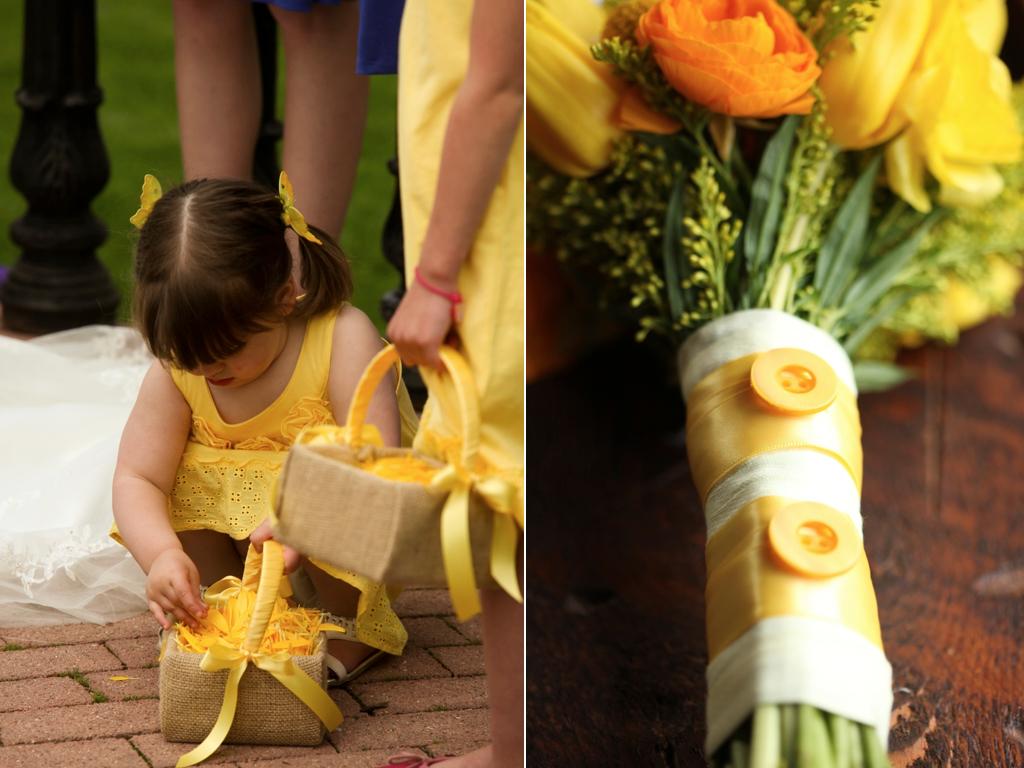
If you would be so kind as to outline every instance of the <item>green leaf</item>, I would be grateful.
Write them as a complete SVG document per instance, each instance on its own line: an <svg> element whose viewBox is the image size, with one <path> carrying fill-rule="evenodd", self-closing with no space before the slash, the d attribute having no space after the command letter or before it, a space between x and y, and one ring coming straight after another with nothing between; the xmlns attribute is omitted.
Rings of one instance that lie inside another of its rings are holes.
<svg viewBox="0 0 1024 768"><path fill-rule="evenodd" d="M915 377L914 372L906 368L890 362L871 360L859 360L853 362L853 370L856 383L860 393L885 391L896 387ZM844 744L850 735L843 733Z"/></svg>
<svg viewBox="0 0 1024 768"><path fill-rule="evenodd" d="M865 319L855 331L848 336L843 345L848 355L853 356L870 334L908 301L917 291L906 290L898 292L877 308L872 308L863 315Z"/></svg>
<svg viewBox="0 0 1024 768"><path fill-rule="evenodd" d="M672 320L676 321L683 315L683 298L681 288L681 278L679 266L682 232L682 202L684 187L687 177L683 173L676 178L667 208L663 230L662 250L665 272L665 279Z"/></svg>
<svg viewBox="0 0 1024 768"><path fill-rule="evenodd" d="M789 166L789 160L796 131L800 118L792 116L786 118L767 145L751 191L751 202L743 233L743 248L749 274L756 276L763 265L767 263L774 246L780 222L784 195L784 179Z"/></svg>
<svg viewBox="0 0 1024 768"><path fill-rule="evenodd" d="M883 255L856 279L847 292L843 301L844 309L849 309L853 314L870 312L876 302L892 288L894 280L918 250L923 239L940 215L938 211L933 211L924 218L916 229L907 238Z"/></svg>
<svg viewBox="0 0 1024 768"><path fill-rule="evenodd" d="M819 293L821 305L825 307L837 306L843 288L847 285L866 249L866 234L869 221L872 196L875 181L881 160L881 155L877 155L868 165L856 182L841 206L821 246L815 270L814 285Z"/></svg>

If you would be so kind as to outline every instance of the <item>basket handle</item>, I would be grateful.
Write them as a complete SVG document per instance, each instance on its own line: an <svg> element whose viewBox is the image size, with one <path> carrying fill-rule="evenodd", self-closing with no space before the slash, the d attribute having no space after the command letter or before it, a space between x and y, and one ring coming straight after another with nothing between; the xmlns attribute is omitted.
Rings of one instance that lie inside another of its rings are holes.
<svg viewBox="0 0 1024 768"><path fill-rule="evenodd" d="M479 444L479 410L475 382L467 362L455 349L443 345L439 352L441 360L448 375L440 380L451 384L455 392L459 423L462 429L460 458L462 467L468 469L473 467ZM348 444L354 448L361 444L366 414L374 393L386 372L400 360L395 345L389 344L372 359L357 383L349 408L346 421Z"/></svg>
<svg viewBox="0 0 1024 768"><path fill-rule="evenodd" d="M250 588L257 583L255 603L244 643L243 649L253 653L258 651L268 626L279 592L284 569L283 551L279 543L271 539L264 542L262 555L250 544L246 559L242 580L242 585Z"/></svg>

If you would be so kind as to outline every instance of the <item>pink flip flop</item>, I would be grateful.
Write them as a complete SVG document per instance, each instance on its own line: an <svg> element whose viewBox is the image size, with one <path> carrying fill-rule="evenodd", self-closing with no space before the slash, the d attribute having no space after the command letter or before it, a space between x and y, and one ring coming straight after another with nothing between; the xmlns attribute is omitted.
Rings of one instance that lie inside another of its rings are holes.
<svg viewBox="0 0 1024 768"><path fill-rule="evenodd" d="M380 768L425 768L436 765L453 758L453 755L431 758L422 757L422 756L405 753L391 756L386 764L377 767Z"/></svg>

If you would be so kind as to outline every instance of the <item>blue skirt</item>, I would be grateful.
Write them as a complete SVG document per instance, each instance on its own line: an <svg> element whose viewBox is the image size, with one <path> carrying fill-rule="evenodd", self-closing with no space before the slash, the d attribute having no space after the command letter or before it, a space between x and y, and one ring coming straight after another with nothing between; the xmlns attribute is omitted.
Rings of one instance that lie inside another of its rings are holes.
<svg viewBox="0 0 1024 768"><path fill-rule="evenodd" d="M319 4L328 5L336 5L340 4L341 0L252 0L255 2L261 2L279 7L285 10L307 12L315 5Z"/></svg>
<svg viewBox="0 0 1024 768"><path fill-rule="evenodd" d="M397 74L398 39L401 19L405 0L359 0L360 10L356 71L359 75ZM337 6L343 0L252 0L292 11L308 12L317 4Z"/></svg>

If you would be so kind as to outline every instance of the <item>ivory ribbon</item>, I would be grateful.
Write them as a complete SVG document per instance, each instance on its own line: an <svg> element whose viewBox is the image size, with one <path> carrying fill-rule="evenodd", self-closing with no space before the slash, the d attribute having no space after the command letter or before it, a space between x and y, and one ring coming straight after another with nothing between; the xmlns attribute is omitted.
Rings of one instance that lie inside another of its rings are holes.
<svg viewBox="0 0 1024 768"><path fill-rule="evenodd" d="M469 504L471 491L475 491L494 513L490 554L490 572L495 581L515 600L522 602L516 566L518 539L518 522L522 513L518 509L519 489L512 483L500 477L479 477L461 470L453 464L448 464L436 474L430 486L448 494L441 515L441 538L443 559L454 610L458 619L463 622L480 611L480 606L473 566L469 519Z"/></svg>
<svg viewBox="0 0 1024 768"><path fill-rule="evenodd" d="M707 543L706 557L708 578L706 587L709 660L713 661L725 649L751 627L765 618L777 616L801 616L839 623L864 637L880 649L882 645L876 602L867 559L862 546L856 564L844 573L826 578L811 578L798 574L779 562L772 552L767 533L768 525L773 515L796 500L779 497L762 497L740 509Z"/></svg>
<svg viewBox="0 0 1024 768"><path fill-rule="evenodd" d="M212 672L229 669L222 707L215 725L203 742L189 752L179 758L175 768L186 768L197 764L214 753L226 737L232 725L237 705L239 684L247 667L250 662L273 676L315 713L329 731L333 731L342 721L342 716L337 706L326 692L311 678L295 665L289 653L264 654L232 647L219 640L207 651L200 664L202 670Z"/></svg>
<svg viewBox="0 0 1024 768"><path fill-rule="evenodd" d="M837 393L834 403L820 412L798 416L782 414L763 407L750 385L750 370L758 355L749 355L721 366L696 385L690 394L687 405L687 440L690 447L689 460L694 480L703 502L719 481L746 461L760 454L787 449L812 449L832 455L843 463L860 490L862 477L861 430L855 396L841 381L837 382Z"/></svg>

